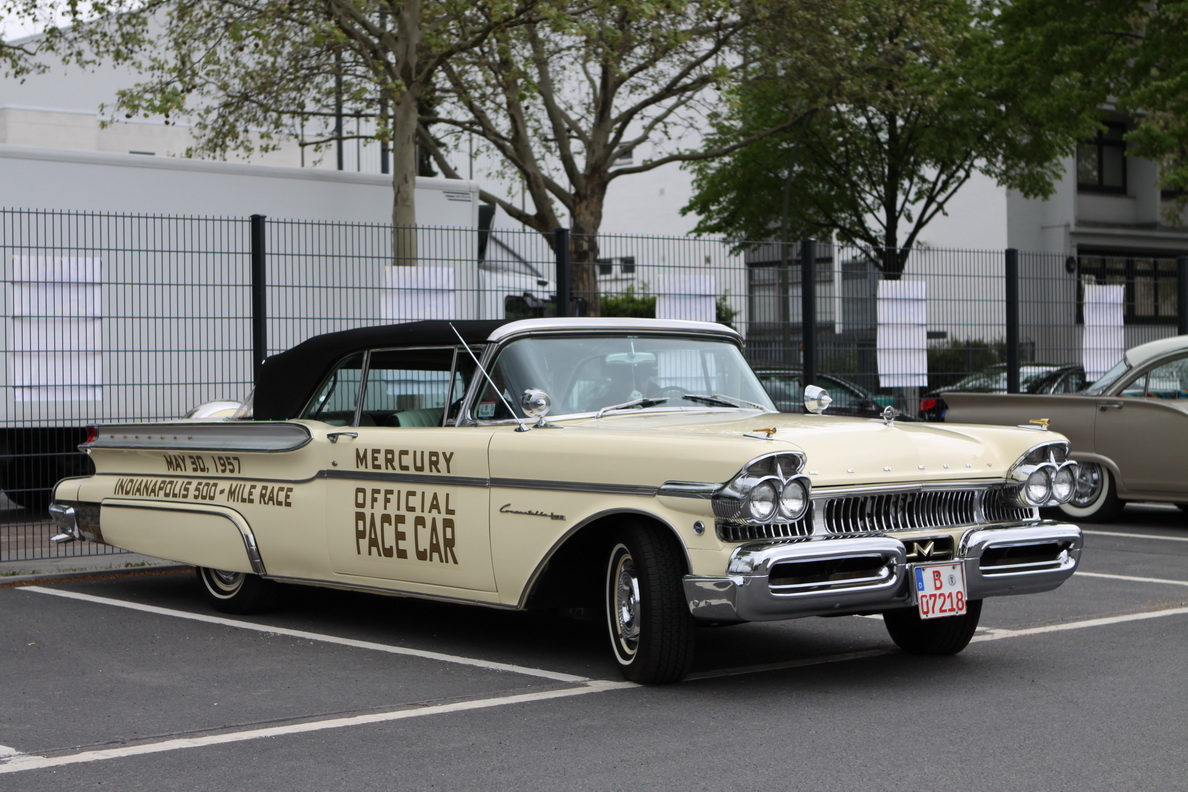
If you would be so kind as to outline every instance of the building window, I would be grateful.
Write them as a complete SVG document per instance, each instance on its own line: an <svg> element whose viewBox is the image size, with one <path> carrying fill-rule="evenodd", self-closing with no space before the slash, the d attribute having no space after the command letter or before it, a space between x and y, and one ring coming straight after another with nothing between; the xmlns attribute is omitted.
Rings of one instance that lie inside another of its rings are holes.
<svg viewBox="0 0 1188 792"><path fill-rule="evenodd" d="M1104 130L1099 130L1093 141L1079 144L1077 150L1077 168L1078 190L1088 192L1125 193L1127 188L1126 180L1125 141L1126 126L1122 123L1112 122L1106 124Z"/></svg>
<svg viewBox="0 0 1188 792"><path fill-rule="evenodd" d="M1101 285L1120 285L1124 286L1123 299L1124 321L1129 324L1175 324L1177 320L1177 269L1175 259L1170 257L1128 252L1081 250L1078 258L1080 282Z"/></svg>
<svg viewBox="0 0 1188 792"><path fill-rule="evenodd" d="M598 275L602 277L629 276L635 273L635 256L622 256L624 257L602 258L597 259Z"/></svg>

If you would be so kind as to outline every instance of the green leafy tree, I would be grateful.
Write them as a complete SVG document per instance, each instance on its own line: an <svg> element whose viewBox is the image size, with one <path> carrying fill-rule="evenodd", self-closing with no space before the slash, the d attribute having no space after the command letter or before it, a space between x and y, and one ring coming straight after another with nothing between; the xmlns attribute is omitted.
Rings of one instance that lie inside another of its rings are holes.
<svg viewBox="0 0 1188 792"><path fill-rule="evenodd" d="M474 135L496 153L531 203L527 208L489 190L483 198L498 204L509 216L547 235L560 226L572 229L573 290L587 299L593 314L599 312L595 263L607 189L617 179L643 175L665 164L710 159L791 126L807 112L806 108L785 106L734 138L706 141L700 132L721 113L725 90L736 79L738 66L754 57L742 49L743 35L757 20L756 4L714 0L595 0L564 5L529 25L500 31L442 66L441 114L428 119L457 135ZM838 78L832 67L842 42L815 32L832 13L824 0L806 0L789 10L790 47L798 46L802 96L823 96ZM434 149L437 164L447 176L459 172L448 156L423 135L420 142ZM637 156L646 147L648 158Z"/></svg>
<svg viewBox="0 0 1188 792"><path fill-rule="evenodd" d="M1042 62L1021 59L997 28L998 3L967 0L837 0L834 27L852 46L841 62L849 76L835 104L816 111L795 128L739 150L720 160L692 164L696 193L684 212L700 215L699 233L720 233L737 240L769 239L781 231L790 238L836 234L840 241L864 247L888 279L900 278L912 246L925 226L942 213L951 197L978 171L1029 196L1048 196L1060 171L1058 159L1095 128L1094 104L1083 105L1083 95L1058 91L1059 83L1043 76ZM775 77L742 82L735 111L715 126L710 137L723 143L741 138L802 100L786 66ZM755 30L754 47L783 59L781 16L775 14Z"/></svg>
<svg viewBox="0 0 1188 792"><path fill-rule="evenodd" d="M1162 187L1182 192L1172 208L1176 216L1188 205L1188 46L1188 2L1177 0L1150 2L1106 0L1019 0L1004 6L998 22L1002 34L1011 38L1017 48L1025 50L1054 82L1081 90L1092 107L1111 108L1134 119L1134 126L1125 137L1130 145L1128 153L1158 162Z"/></svg>
<svg viewBox="0 0 1188 792"><path fill-rule="evenodd" d="M49 67L45 54L60 35L51 11L35 0L0 0L0 78L21 80L28 75L45 72Z"/></svg>
<svg viewBox="0 0 1188 792"><path fill-rule="evenodd" d="M482 43L496 30L508 30L532 18L536 0L157 0L105 0L94 7L100 19L78 29L98 57L128 64L144 78L118 95L118 110L128 116L162 116L169 122L184 118L195 130L196 142L190 153L221 157L273 149L292 139L308 139L318 146L349 137L333 123L345 113L369 120L363 135L390 143L392 159L394 245L398 262L410 263L416 260L415 235L405 230L415 226L416 140L422 108L431 104L434 75L448 59Z"/></svg>

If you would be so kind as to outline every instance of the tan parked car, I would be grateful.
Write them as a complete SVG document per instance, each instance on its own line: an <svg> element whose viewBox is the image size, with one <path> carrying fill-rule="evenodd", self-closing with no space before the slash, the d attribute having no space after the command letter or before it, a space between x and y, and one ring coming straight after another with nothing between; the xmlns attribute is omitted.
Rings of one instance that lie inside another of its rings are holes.
<svg viewBox="0 0 1188 792"><path fill-rule="evenodd" d="M1148 342L1128 350L1117 364L1086 390L1077 394L947 394L947 422L1015 425L1042 418L1051 421L1051 427L1070 438L1073 459L1078 461L1076 490L1071 500L1058 508L1068 517L1083 521L1104 521L1116 516L1127 501L1156 501L1188 506L1188 335Z"/></svg>
<svg viewBox="0 0 1188 792"><path fill-rule="evenodd" d="M1054 432L997 427L948 428L878 419L823 416L828 394L810 388L806 414L780 414L743 358L740 334L719 324L651 320L541 319L514 322L425 322L346 331L314 338L266 361L255 393L254 417L99 427L85 446L98 472L58 483L53 511L63 540L88 539L196 566L203 594L217 610L242 613L264 606L284 582L435 599L506 609L575 608L601 613L613 658L628 679L646 683L675 682L691 669L697 624L880 613L894 642L909 652L953 655L972 638L985 597L1053 590L1076 570L1083 542L1078 526L1041 518L1039 509L1070 497L1075 472L1065 438Z"/></svg>

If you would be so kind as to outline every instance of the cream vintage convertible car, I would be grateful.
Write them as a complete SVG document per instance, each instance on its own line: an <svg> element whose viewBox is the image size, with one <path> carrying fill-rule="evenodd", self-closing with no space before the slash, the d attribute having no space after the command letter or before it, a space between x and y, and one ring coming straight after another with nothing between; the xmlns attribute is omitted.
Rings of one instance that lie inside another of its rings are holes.
<svg viewBox="0 0 1188 792"><path fill-rule="evenodd" d="M265 606L284 582L462 602L498 608L598 607L615 660L628 679L650 684L680 680L691 668L697 624L844 614L882 614L892 639L909 653L948 654L962 651L974 633L985 597L1052 590L1075 572L1083 545L1079 527L1040 519L1039 508L1068 499L1076 469L1063 436L1039 429L898 423L892 410L877 419L822 415L829 395L808 387L805 414L779 414L746 363L737 332L716 324L654 320L541 319L510 322L425 322L358 329L316 337L266 361L255 392L252 418L99 426L85 444L98 472L58 483L52 510L64 540L87 539L195 566L205 595L218 610L241 613Z"/></svg>

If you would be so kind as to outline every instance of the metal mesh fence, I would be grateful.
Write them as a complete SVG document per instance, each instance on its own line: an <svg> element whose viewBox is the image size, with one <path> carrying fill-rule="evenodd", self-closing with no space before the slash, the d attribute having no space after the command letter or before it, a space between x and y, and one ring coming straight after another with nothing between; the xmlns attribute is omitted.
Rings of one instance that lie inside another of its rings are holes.
<svg viewBox="0 0 1188 792"><path fill-rule="evenodd" d="M1084 385L1086 360L1177 332L1176 262L1170 259L1118 260L1105 255L1069 257L1023 252L1018 255L1018 299L1008 304L1007 251L912 250L900 279L885 279L869 251L821 242L739 244L711 239L602 235L596 239L573 239L559 257L552 239L530 230L418 228L413 236L415 267L391 226L234 218L165 217L0 210L0 561L105 551L87 543L51 547L43 510L53 481L87 471L87 458L75 450L91 423L179 418L204 401L248 398L257 354L278 352L316 334L365 325L430 318L522 318L557 314L559 274L572 281L569 312L707 320L730 324L744 336L747 356L758 369L797 374L809 343L817 373L836 377L912 415L929 394L981 373L1006 389L1006 365L1015 354L1025 383L1030 373L1062 368L1082 372L1076 386ZM1100 334L1094 327L1093 287L1115 287L1122 296L1122 326ZM569 250L588 251L590 259L565 266ZM810 301L805 300L805 255L811 265ZM1012 349L1008 318L1017 316L1017 340ZM811 333L805 333L805 308L812 310ZM253 249L253 227L264 231Z"/></svg>

